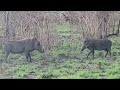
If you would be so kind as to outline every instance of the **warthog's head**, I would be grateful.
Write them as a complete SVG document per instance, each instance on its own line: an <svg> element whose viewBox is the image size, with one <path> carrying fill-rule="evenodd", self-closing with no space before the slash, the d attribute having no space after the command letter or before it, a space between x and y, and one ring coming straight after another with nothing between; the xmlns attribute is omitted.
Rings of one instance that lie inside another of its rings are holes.
<svg viewBox="0 0 120 90"><path fill-rule="evenodd" d="M84 44L81 51L82 53L82 51L90 46L89 41L91 40L87 39L84 41Z"/></svg>
<svg viewBox="0 0 120 90"><path fill-rule="evenodd" d="M40 53L44 53L44 49L42 45L40 43L35 37L34 39L34 46L35 50L39 51Z"/></svg>

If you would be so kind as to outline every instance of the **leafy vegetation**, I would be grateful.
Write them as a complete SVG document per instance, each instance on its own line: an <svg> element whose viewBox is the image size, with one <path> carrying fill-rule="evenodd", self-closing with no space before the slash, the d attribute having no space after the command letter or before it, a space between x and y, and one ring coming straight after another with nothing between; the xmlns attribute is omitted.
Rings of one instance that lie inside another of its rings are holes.
<svg viewBox="0 0 120 90"><path fill-rule="evenodd" d="M64 26L59 26L57 27L59 35L61 36L64 41L63 44L56 49L56 48L49 51L49 59L46 61L43 54L36 51L32 52L32 63L31 63L26 60L24 55L15 54L11 54L8 59L8 63L7 64L4 60L4 54L2 48L0 51L0 78L4 78L21 79L30 79L28 78L37 79L116 79L120 78L120 46L119 37L111 38L109 39L113 42L112 51L112 56L113 57L109 58L109 54L107 58L104 57L104 56L106 52L102 51L95 51L95 58L93 61L92 56L89 56L89 59L86 59L86 55L88 52L87 48L81 55L80 50L82 46L78 41L73 42L75 43L71 43L68 38L66 41L64 36L70 35L70 29L68 25ZM74 34L74 36L77 36L79 34Z"/></svg>

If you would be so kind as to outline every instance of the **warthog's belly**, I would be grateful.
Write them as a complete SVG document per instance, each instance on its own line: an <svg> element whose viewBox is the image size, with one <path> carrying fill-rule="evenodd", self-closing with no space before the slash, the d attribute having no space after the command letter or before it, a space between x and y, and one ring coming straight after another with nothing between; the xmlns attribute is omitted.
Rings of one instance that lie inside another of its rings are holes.
<svg viewBox="0 0 120 90"><path fill-rule="evenodd" d="M11 53L23 53L24 52L24 48L22 47L12 47L11 49Z"/></svg>

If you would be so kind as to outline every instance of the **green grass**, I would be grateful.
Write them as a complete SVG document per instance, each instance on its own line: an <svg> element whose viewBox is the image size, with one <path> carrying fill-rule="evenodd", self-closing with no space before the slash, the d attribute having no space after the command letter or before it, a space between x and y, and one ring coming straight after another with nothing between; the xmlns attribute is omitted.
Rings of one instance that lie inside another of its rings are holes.
<svg viewBox="0 0 120 90"><path fill-rule="evenodd" d="M60 62L59 58L58 60L49 59L49 61L41 60L37 60L32 62L34 63L30 63L24 60L25 61L21 61L21 59L15 60L13 60L17 57L14 58L9 59L9 63L2 62L0 67L1 67L3 71L2 74L1 76L0 74L0 78L9 78L26 79L30 78L35 79L42 79L40 78L47 79L100 79L105 78L107 79L120 78L120 59L118 58L116 58L116 61L112 60L109 60L105 58L101 57L102 58L97 58L93 60L80 59L76 59L62 58ZM101 68L99 68L99 62L101 62ZM14 55L11 56L14 57ZM38 56L40 55L35 55ZM13 63L16 62L18 63ZM20 57L22 57L21 55ZM36 58L38 58L37 56ZM25 62L27 63L24 63Z"/></svg>

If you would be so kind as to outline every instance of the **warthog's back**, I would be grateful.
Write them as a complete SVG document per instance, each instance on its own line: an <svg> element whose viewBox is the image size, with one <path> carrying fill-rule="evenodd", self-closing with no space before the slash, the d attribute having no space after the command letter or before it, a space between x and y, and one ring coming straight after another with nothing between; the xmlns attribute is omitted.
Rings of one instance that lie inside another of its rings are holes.
<svg viewBox="0 0 120 90"><path fill-rule="evenodd" d="M110 40L104 39L90 39L88 43L89 44L89 48L93 48L97 50L101 50L110 49L112 45L112 42Z"/></svg>
<svg viewBox="0 0 120 90"><path fill-rule="evenodd" d="M4 50L7 52L18 53L22 53L24 51L25 45L24 47L24 42L20 41L11 41L7 42L4 46Z"/></svg>
<svg viewBox="0 0 120 90"><path fill-rule="evenodd" d="M33 43L31 39L22 39L24 40L20 40L10 41L6 43L5 42L4 49L6 52L18 53L22 53L26 50L31 51L33 48L32 49Z"/></svg>

